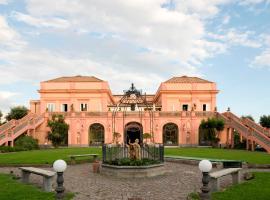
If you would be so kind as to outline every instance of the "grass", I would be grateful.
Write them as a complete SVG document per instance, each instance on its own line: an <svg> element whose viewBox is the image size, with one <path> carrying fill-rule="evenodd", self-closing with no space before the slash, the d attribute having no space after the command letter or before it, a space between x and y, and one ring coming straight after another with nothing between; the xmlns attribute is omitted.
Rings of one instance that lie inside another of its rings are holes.
<svg viewBox="0 0 270 200"><path fill-rule="evenodd" d="M100 155L101 157L101 148L96 148L92 147L94 148L69 148L49 149L39 150L27 151L10 153L6 153L0 154L0 165L11 164L52 164L55 160L59 159L63 159L67 161L71 161L70 160L68 156L70 155L83 154L88 154L92 153L95 154L95 153ZM89 159L88 157L84 157L83 159Z"/></svg>
<svg viewBox="0 0 270 200"><path fill-rule="evenodd" d="M241 200L265 200L270 199L270 191L269 187L270 183L270 173L260 172L255 172L255 179L249 181L238 185L232 186L228 188L223 192L221 192L213 193L212 198L214 200L230 200L234 199Z"/></svg>
<svg viewBox="0 0 270 200"><path fill-rule="evenodd" d="M23 184L13 179L12 176L5 174L0 174L0 186L1 184L0 191L0 199L3 200L54 200L56 195L52 192L44 192L32 185L28 184ZM74 195L70 193L68 193L65 199L67 200L72 199Z"/></svg>
<svg viewBox="0 0 270 200"><path fill-rule="evenodd" d="M95 153L100 155L101 158L102 153L101 148L90 147L88 148L65 148L53 149L39 150L18 152L10 153L6 153L0 154L0 165L11 164L52 164L55 160L59 159L63 159L69 161L68 155L80 154L84 154ZM254 164L270 164L270 154L263 152L253 152L242 150L217 149L208 148L165 148L165 155L173 155L180 156L197 157L206 158L221 159L238 160L242 160ZM81 160L90 159L85 157Z"/></svg>
<svg viewBox="0 0 270 200"><path fill-rule="evenodd" d="M165 151L165 155L183 156L190 157L208 158L217 159L239 160L240 160L253 164L270 164L270 154L263 152L252 152L244 150L237 150L225 149L205 148L166 148Z"/></svg>

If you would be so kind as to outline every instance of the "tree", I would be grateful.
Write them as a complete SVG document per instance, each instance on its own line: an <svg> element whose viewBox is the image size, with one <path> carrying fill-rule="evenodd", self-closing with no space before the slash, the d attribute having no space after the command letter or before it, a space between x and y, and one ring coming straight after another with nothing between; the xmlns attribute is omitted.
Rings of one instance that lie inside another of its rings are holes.
<svg viewBox="0 0 270 200"><path fill-rule="evenodd" d="M51 120L48 121L48 126L49 126L51 130L48 134L47 139L52 142L53 146L57 148L60 145L67 145L68 143L68 133L69 125L65 122L64 117L63 115L53 115Z"/></svg>
<svg viewBox="0 0 270 200"><path fill-rule="evenodd" d="M270 128L270 115L266 116L268 115L264 115L260 117L260 122L259 122L261 126L265 127L266 128Z"/></svg>
<svg viewBox="0 0 270 200"><path fill-rule="evenodd" d="M28 109L24 106L15 106L17 107L12 107L9 113L7 114L6 119L8 121L13 120L11 119L15 119L17 120L22 118L28 114Z"/></svg>
<svg viewBox="0 0 270 200"><path fill-rule="evenodd" d="M2 119L3 115L1 109L0 111L0 125L2 125Z"/></svg>
<svg viewBox="0 0 270 200"><path fill-rule="evenodd" d="M253 117L250 115L244 115L240 118L244 119L247 118L253 121L254 122L255 121Z"/></svg>
<svg viewBox="0 0 270 200"><path fill-rule="evenodd" d="M224 129L224 126L225 124L223 120L215 118L208 118L206 122L206 120L202 120L202 121L199 128L200 134L200 140L205 142L209 141L212 146L216 146L219 141L218 134L218 133Z"/></svg>

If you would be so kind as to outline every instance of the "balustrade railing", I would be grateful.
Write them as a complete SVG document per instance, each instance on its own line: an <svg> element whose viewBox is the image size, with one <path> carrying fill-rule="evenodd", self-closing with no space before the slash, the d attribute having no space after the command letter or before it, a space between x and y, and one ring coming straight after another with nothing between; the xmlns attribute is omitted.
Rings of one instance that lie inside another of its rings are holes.
<svg viewBox="0 0 270 200"><path fill-rule="evenodd" d="M125 158L129 158L129 148L126 146L108 144L104 144L102 147L102 153L103 159L102 157L103 163L111 163ZM155 144L151 145L142 145L140 148L140 153L141 159L148 159L158 161L162 163L163 161L164 163L164 146L161 144Z"/></svg>
<svg viewBox="0 0 270 200"><path fill-rule="evenodd" d="M267 136L269 136L269 131L268 131L263 127L251 120L247 118L246 117L243 121L250 127L256 130L257 130L262 133L266 135Z"/></svg>
<svg viewBox="0 0 270 200"><path fill-rule="evenodd" d="M15 134L24 128L27 127L30 122L28 121L26 121L16 126L13 131L13 134Z"/></svg>

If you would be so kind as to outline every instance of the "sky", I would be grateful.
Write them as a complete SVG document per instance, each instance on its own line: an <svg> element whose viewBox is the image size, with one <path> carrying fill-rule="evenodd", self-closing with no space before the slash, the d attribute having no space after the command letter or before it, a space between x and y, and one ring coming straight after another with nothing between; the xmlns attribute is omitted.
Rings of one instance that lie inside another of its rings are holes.
<svg viewBox="0 0 270 200"><path fill-rule="evenodd" d="M29 106L29 99L39 99L38 91L40 82L62 76L87 75L92 75L108 81L113 93L121 94L133 82L137 88L152 94L156 92L160 83L174 76L186 75L199 77L216 82L220 92L217 99L218 111L223 112L229 107L237 115L252 115L257 121L261 115L270 114L270 0L127 0L4 0L0 0L0 110L6 114L12 106L19 105Z"/></svg>

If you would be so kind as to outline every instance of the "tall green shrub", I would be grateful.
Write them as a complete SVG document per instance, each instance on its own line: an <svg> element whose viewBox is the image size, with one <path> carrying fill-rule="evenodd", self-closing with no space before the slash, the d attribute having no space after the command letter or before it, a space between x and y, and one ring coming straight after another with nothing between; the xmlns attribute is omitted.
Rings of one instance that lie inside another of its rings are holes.
<svg viewBox="0 0 270 200"><path fill-rule="evenodd" d="M206 120L202 120L199 129L201 138L200 139L204 141L208 141L210 142L212 146L216 146L219 141L218 134L218 133L224 129L225 124L223 120L222 119L214 118L209 118Z"/></svg>
<svg viewBox="0 0 270 200"><path fill-rule="evenodd" d="M53 115L51 120L48 121L48 126L49 126L51 130L48 134L47 138L51 141L54 147L57 147L61 145L67 145L68 143L68 133L69 125L65 122L64 117L63 115Z"/></svg>
<svg viewBox="0 0 270 200"><path fill-rule="evenodd" d="M15 142L15 147L17 147L21 149L28 150L30 150L39 149L38 142L38 140L33 138L34 137L28 136L22 136L18 138Z"/></svg>

